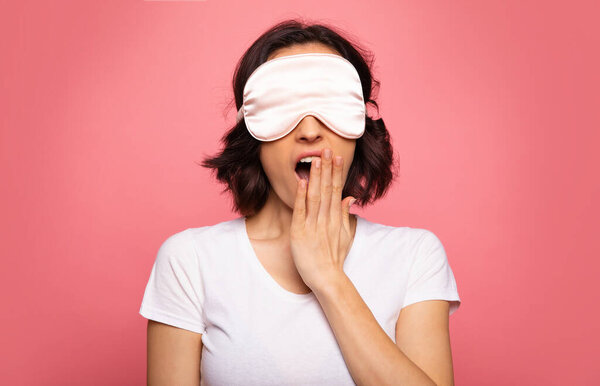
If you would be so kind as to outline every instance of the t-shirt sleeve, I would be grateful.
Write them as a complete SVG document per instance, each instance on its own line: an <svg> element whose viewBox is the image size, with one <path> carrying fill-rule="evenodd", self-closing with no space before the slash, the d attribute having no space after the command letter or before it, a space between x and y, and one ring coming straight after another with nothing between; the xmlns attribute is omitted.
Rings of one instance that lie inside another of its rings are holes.
<svg viewBox="0 0 600 386"><path fill-rule="evenodd" d="M423 234L415 255L415 259L412 264L409 274L407 291L404 299L403 308L414 303L426 300L446 300L450 302L449 311L450 316L458 309L461 304L454 275L446 256L445 250L440 240L433 232L423 229Z"/></svg>
<svg viewBox="0 0 600 386"><path fill-rule="evenodd" d="M182 231L167 238L159 248L145 291L139 313L146 318L187 330L198 333L205 333L202 307L204 298L198 260L193 247L192 241L186 231Z"/></svg>

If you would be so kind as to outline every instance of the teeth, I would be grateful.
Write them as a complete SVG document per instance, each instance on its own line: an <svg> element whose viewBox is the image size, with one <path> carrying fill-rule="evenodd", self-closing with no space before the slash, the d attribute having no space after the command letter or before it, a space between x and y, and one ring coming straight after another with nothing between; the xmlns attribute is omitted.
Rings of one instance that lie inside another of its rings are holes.
<svg viewBox="0 0 600 386"><path fill-rule="evenodd" d="M306 162L310 163L311 162L313 158L321 158L319 157L314 156L311 156L303 158L298 162Z"/></svg>

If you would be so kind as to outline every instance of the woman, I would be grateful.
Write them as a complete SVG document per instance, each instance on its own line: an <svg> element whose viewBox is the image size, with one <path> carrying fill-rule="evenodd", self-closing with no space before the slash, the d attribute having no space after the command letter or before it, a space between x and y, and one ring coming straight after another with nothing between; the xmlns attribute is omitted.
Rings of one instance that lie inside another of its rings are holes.
<svg viewBox="0 0 600 386"><path fill-rule="evenodd" d="M203 165L217 170L217 179L227 184L241 217L209 226L190 228L170 236L160 247L139 312L148 319L148 383L155 385L314 385L453 384L453 370L447 319L460 305L455 279L439 239L430 230L377 224L348 211L353 200L362 206L383 196L393 179L393 151L382 119L374 120L366 115L366 102L378 106L371 96L373 77L360 49L329 27L303 24L292 20L274 26L253 43L241 60L234 76L234 89L239 121L225 137L223 153L205 161Z"/></svg>

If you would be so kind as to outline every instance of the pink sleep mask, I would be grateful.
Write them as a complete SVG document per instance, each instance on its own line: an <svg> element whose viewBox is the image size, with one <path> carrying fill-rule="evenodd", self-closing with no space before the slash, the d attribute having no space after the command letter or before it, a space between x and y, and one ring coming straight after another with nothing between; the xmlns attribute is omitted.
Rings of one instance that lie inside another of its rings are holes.
<svg viewBox="0 0 600 386"><path fill-rule="evenodd" d="M273 141L281 138L290 133L305 116L312 115L318 119L336 134L346 138L353 139L361 137L365 128L365 107L360 78L354 66L346 59L338 55L325 53L306 53L280 57L269 60L256 68L246 82L243 93L243 103L237 114L237 122L244 118L247 129L254 138L261 141Z"/></svg>

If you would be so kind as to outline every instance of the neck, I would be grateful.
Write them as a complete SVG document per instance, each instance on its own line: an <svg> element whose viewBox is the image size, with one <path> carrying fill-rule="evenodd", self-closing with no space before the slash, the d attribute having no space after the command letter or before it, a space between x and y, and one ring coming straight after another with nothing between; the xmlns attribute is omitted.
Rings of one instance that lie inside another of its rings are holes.
<svg viewBox="0 0 600 386"><path fill-rule="evenodd" d="M266 240L289 240L289 231L291 224L293 210L277 196L272 189L268 198L261 210L252 216L248 216L246 222L250 238Z"/></svg>
<svg viewBox="0 0 600 386"><path fill-rule="evenodd" d="M254 215L246 217L246 225L249 238L263 240L270 240L285 243L289 243L289 234L293 212L293 207L288 206L285 202L283 202L272 189L267 201L260 211ZM353 236L355 232L357 219L355 215L350 214L350 226Z"/></svg>

